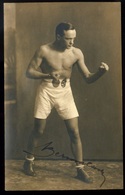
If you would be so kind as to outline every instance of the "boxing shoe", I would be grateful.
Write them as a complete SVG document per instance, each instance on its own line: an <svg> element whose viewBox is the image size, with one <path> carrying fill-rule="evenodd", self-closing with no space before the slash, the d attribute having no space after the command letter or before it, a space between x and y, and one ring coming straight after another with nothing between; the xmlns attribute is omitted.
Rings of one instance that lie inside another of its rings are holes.
<svg viewBox="0 0 125 195"><path fill-rule="evenodd" d="M87 173L84 169L83 166L82 168L80 167L81 168L77 168L77 174L76 179L78 179L86 183L93 183L93 180Z"/></svg>
<svg viewBox="0 0 125 195"><path fill-rule="evenodd" d="M36 174L33 168L34 162L34 161L29 160L25 160L23 167L24 169L24 173L29 176L36 176Z"/></svg>

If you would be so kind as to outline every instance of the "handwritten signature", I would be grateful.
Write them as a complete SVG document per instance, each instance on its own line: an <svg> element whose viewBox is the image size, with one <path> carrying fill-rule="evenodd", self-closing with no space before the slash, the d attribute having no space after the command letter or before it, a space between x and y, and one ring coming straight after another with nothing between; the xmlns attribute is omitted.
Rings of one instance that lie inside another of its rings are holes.
<svg viewBox="0 0 125 195"><path fill-rule="evenodd" d="M86 165L86 166L98 171L99 172L100 172L103 178L103 180L101 184L100 185L101 188L104 183L105 183L106 179L105 175L104 174L104 169L97 168L94 164L91 163L93 162L87 162L87 163L83 161L81 162L69 157L64 154L60 154L60 152L56 151L55 150L53 146L52 147L53 142L52 141L50 142L45 144L42 146L38 146L34 148L41 148L41 151L49 151L49 154L45 155L39 155L31 153L25 150L22 151L28 154L31 154L37 157L48 157L52 156L61 157L63 159L72 161L80 163L84 165Z"/></svg>

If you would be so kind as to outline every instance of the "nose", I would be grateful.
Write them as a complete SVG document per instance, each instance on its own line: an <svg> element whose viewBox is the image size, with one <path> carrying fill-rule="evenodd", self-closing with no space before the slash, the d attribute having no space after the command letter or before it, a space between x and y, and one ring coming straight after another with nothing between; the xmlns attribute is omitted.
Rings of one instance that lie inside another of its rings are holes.
<svg viewBox="0 0 125 195"><path fill-rule="evenodd" d="M70 41L70 44L74 45L72 44L74 44L74 40L72 38Z"/></svg>

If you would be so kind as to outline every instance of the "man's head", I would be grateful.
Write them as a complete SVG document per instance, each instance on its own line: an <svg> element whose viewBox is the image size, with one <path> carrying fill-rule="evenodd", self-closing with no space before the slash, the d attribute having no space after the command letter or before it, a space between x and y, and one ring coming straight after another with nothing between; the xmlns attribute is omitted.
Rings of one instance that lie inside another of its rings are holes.
<svg viewBox="0 0 125 195"><path fill-rule="evenodd" d="M74 39L76 38L76 31L74 27L71 23L62 22L62 24L61 22L58 26L57 24L56 31L56 40L60 42L61 46L68 49L72 47L74 43Z"/></svg>
<svg viewBox="0 0 125 195"><path fill-rule="evenodd" d="M58 24L56 28L56 37L58 35L63 36L64 35L64 31L73 30L75 30L74 26L70 23L63 22L59 24Z"/></svg>

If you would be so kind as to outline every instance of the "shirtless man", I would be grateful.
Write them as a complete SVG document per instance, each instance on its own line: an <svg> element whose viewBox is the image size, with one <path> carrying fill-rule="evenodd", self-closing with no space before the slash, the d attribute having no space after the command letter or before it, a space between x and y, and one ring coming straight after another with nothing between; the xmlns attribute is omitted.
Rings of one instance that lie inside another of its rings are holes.
<svg viewBox="0 0 125 195"><path fill-rule="evenodd" d="M32 176L36 175L33 165L34 165L34 150L38 145L39 139L42 135L44 131L46 124L46 120L50 113L52 108L55 107L57 111L60 116L64 121L70 138L71 144L71 149L73 154L76 161L77 178L85 182L90 183L92 182L92 178L88 175L84 168L83 161L83 156L81 139L79 134L78 119L79 115L74 101L70 85L70 79L72 71L73 65L77 64L81 71L84 78L87 83L91 83L95 81L101 77L109 69L108 64L102 63L96 73L90 73L84 61L84 56L81 50L73 46L76 35L76 31L72 24L68 23L60 23L56 28L56 38L54 42L41 46L36 52L28 66L26 73L27 77L35 79L41 79L42 81L38 89L36 97L34 113L34 128L30 135L27 148L27 152L26 159L24 163L24 168L25 174Z"/></svg>

